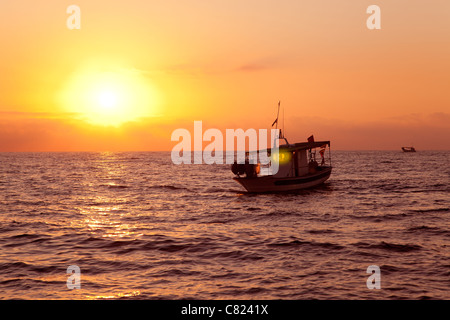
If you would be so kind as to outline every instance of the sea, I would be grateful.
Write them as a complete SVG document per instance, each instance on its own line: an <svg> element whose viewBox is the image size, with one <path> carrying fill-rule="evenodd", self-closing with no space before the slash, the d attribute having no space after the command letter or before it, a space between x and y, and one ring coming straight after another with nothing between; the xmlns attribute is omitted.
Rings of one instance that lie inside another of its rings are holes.
<svg viewBox="0 0 450 320"><path fill-rule="evenodd" d="M0 299L78 299L158 299L167 300L190 299L214 300L231 299L248 300L371 299L450 299L450 151L423 151L404 153L397 151L331 151L333 171L329 180L319 187L291 193L249 194L234 179L229 165L188 164L174 165L169 152L0 153Z"/></svg>

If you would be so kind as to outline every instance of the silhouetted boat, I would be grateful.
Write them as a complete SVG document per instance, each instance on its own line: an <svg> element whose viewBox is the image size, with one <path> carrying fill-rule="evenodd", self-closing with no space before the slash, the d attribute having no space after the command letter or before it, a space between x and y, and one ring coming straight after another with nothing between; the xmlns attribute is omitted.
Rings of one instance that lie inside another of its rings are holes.
<svg viewBox="0 0 450 320"><path fill-rule="evenodd" d="M314 141L314 137L310 136L307 142L290 144L282 134L278 139L283 139L286 143L279 146L279 150L278 154L271 154L271 161L267 167L262 167L259 163L255 164L251 164L249 160L250 153L247 153L245 163L242 164L234 163L231 168L232 172L236 175L233 179L239 183L249 192L265 192L292 191L316 186L323 183L330 177L332 169L331 162L330 141ZM316 150L319 149L319 153L321 158L321 165L316 160ZM278 164L278 168L277 172L273 172L273 163L275 160ZM324 157L328 145L328 157ZM274 123L278 122L278 116ZM265 150L269 153L271 149Z"/></svg>
<svg viewBox="0 0 450 320"><path fill-rule="evenodd" d="M405 152L416 152L415 148L413 147L402 147L402 151Z"/></svg>
<svg viewBox="0 0 450 320"><path fill-rule="evenodd" d="M313 187L323 183L330 177L332 169L331 162L331 157L328 157L328 166L324 156L320 166L316 160L316 149L320 147L320 155L324 154L326 146L330 147L330 141L321 141L319 142L306 142L291 144L287 144L279 146L279 153L276 159L272 159L272 161L278 161L279 165L278 172L272 175L270 166L265 170L258 164L250 164L247 160L245 164L234 163L232 166L232 172L236 175L233 179L239 183L249 192L267 192L290 191Z"/></svg>

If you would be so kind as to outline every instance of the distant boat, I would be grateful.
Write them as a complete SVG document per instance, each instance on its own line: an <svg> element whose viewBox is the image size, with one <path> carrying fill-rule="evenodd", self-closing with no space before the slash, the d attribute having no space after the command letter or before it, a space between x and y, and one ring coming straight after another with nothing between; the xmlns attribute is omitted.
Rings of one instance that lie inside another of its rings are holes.
<svg viewBox="0 0 450 320"><path fill-rule="evenodd" d="M405 152L416 152L415 148L413 147L402 147L402 151Z"/></svg>
<svg viewBox="0 0 450 320"><path fill-rule="evenodd" d="M231 168L232 172L236 175L233 179L244 187L249 192L280 192L293 191L313 187L323 183L330 177L332 169L331 162L330 141L314 141L314 137L310 136L307 142L290 144L282 134L278 139L283 139L286 143L279 146L279 150L278 154L271 154L271 162L268 166L263 168L259 163L255 164L251 164L249 160L250 152L246 154L245 163L239 164L235 161ZM321 160L320 166L316 160L316 149L319 149ZM272 167L275 160L279 166L277 171L273 172ZM328 145L327 157L325 157L325 152ZM266 152L271 152L271 149L267 149ZM278 116L274 123L278 122Z"/></svg>

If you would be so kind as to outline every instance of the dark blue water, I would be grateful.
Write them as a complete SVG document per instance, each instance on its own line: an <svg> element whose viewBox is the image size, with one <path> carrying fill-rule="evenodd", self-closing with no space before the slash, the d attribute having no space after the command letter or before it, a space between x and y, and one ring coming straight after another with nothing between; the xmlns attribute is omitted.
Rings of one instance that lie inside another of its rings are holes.
<svg viewBox="0 0 450 320"><path fill-rule="evenodd" d="M426 151L408 154L397 151L351 152L335 151L333 155L334 172L322 187L289 194L247 194L233 179L228 165L172 165L169 153L0 153L0 298L43 299L368 299L450 299L450 205L449 200L450 152ZM66 269L71 265L78 265L81 271L81 289L68 290ZM381 269L381 289L368 289L366 268L375 264Z"/></svg>

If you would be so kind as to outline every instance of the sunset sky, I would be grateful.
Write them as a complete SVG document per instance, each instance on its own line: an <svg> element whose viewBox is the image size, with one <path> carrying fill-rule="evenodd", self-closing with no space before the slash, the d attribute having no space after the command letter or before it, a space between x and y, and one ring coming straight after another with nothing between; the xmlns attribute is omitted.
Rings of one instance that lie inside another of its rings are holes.
<svg viewBox="0 0 450 320"><path fill-rule="evenodd" d="M193 120L202 120L204 129L269 128L275 118L278 100L285 109L285 130L290 142L304 141L311 133L319 140L331 140L333 148L345 150L400 150L401 146L413 145L419 150L450 150L450 0L345 1L257 0L168 0L162 1L50 0L42 1L20 0L2 0L0 6L0 151L148 151L171 150L176 143L169 139L176 128L193 129ZM368 30L366 8L373 3L381 7L381 30ZM67 7L74 4L81 8L81 29L70 30L66 24L68 18Z"/></svg>

